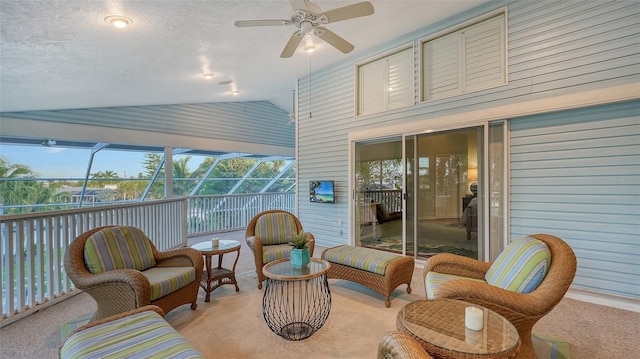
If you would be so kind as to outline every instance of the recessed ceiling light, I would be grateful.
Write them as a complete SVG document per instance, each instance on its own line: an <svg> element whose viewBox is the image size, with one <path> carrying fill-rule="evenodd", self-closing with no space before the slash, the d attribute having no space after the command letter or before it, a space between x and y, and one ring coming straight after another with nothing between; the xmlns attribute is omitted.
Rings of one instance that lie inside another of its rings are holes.
<svg viewBox="0 0 640 359"><path fill-rule="evenodd" d="M205 79L213 79L215 75L212 73L206 73L202 75Z"/></svg>
<svg viewBox="0 0 640 359"><path fill-rule="evenodd" d="M237 96L240 92L241 91L232 91L232 94Z"/></svg>
<svg viewBox="0 0 640 359"><path fill-rule="evenodd" d="M224 80L226 81L222 81L217 84L219 85L227 85L232 83L234 81L230 80Z"/></svg>
<svg viewBox="0 0 640 359"><path fill-rule="evenodd" d="M107 16L105 19L106 22L111 24L112 25L117 28L124 28L131 24L133 21L129 18L123 16L113 15L111 16Z"/></svg>

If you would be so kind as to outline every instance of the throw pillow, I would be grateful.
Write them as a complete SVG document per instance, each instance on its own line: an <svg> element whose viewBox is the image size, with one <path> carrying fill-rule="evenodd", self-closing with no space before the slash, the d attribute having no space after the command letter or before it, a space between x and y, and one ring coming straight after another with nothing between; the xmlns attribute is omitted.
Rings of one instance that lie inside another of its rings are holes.
<svg viewBox="0 0 640 359"><path fill-rule="evenodd" d="M488 284L519 293L529 293L535 289L543 280L547 272L551 262L551 254L549 249L545 243L537 239L528 236L520 238L509 245L495 260L485 275L485 279Z"/></svg>

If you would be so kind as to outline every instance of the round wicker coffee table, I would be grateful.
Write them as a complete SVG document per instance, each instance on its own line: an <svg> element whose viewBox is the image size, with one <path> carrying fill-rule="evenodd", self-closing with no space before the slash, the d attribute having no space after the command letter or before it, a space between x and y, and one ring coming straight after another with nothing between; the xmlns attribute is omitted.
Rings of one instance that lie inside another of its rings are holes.
<svg viewBox="0 0 640 359"><path fill-rule="evenodd" d="M397 329L410 335L420 343L429 354L435 358L458 358L469 359L492 358L500 359L505 358L515 358L519 348L520 342L517 330L510 322L497 313L481 306L457 300L444 299L436 300L421 300L407 304L399 311L396 324ZM483 310L484 314L484 325L482 330L476 331L465 328L465 309L469 306L474 306Z"/></svg>

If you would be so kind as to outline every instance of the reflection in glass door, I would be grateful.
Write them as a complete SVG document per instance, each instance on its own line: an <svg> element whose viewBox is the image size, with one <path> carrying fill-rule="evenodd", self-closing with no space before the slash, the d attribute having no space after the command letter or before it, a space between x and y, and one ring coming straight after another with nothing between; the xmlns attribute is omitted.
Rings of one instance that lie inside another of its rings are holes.
<svg viewBox="0 0 640 359"><path fill-rule="evenodd" d="M481 243L482 236L479 228L481 208L478 202L478 179L482 142L482 127L478 127L442 132L405 136L406 163L406 171L407 222L405 226L407 237L407 248L414 247L418 257L427 257L439 253L452 253L474 258L479 258L478 248L482 248Z"/></svg>
<svg viewBox="0 0 640 359"><path fill-rule="evenodd" d="M354 191L353 212L355 245L383 249L400 253L403 247L402 220L402 195L403 185L402 140L400 136L393 138L388 138L359 142L355 143L354 161Z"/></svg>
<svg viewBox="0 0 640 359"><path fill-rule="evenodd" d="M375 139L355 143L354 161L354 194L353 209L355 244L425 258L438 253L453 253L473 258L484 258L484 253L478 249L483 247L483 204L482 175L483 126L432 133L423 133L394 138Z"/></svg>

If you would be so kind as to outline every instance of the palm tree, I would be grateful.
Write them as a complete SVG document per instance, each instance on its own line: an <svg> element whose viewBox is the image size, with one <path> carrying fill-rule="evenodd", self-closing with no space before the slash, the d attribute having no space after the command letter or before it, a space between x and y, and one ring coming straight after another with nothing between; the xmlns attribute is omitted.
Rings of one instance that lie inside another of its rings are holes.
<svg viewBox="0 0 640 359"><path fill-rule="evenodd" d="M27 166L19 164L14 164L4 157L0 157L0 214L3 214L3 206L17 205L34 204L33 198L37 196L38 192L34 182L30 181L22 181L17 179L24 178L30 178L38 175Z"/></svg>

